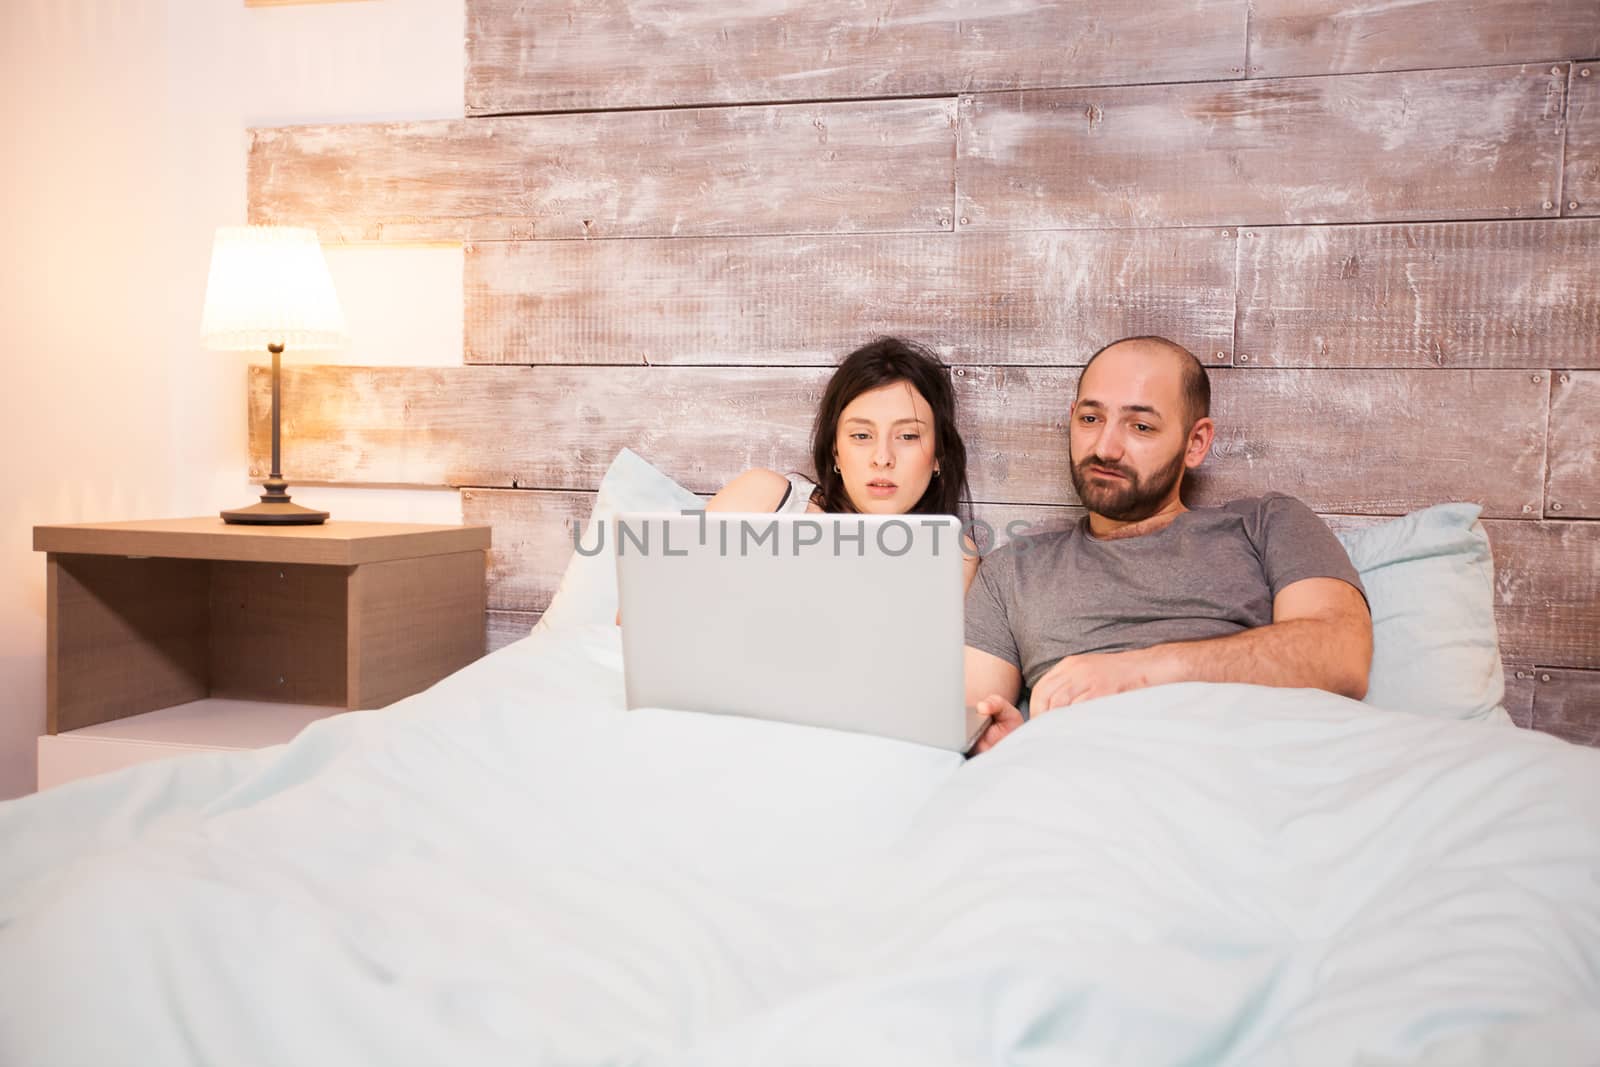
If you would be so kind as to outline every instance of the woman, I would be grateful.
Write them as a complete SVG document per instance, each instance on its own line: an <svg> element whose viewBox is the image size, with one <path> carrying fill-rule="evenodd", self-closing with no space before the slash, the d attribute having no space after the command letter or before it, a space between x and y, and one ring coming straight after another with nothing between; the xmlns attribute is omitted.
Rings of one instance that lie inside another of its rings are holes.
<svg viewBox="0 0 1600 1067"><path fill-rule="evenodd" d="M958 515L968 495L965 446L955 425L955 399L946 368L934 353L912 342L884 336L852 352L841 363L827 384L812 431L812 461L818 476L815 482L798 475L784 476L768 469L753 469L740 474L709 501L707 511ZM964 590L977 570L978 556L970 539L964 539Z"/></svg>

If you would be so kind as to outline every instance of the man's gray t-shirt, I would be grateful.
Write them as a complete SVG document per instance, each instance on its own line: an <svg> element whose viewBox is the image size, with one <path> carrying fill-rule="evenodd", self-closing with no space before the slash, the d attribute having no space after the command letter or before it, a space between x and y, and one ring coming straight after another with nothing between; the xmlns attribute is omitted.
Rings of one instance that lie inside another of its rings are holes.
<svg viewBox="0 0 1600 1067"><path fill-rule="evenodd" d="M1274 596L1286 586L1306 578L1325 577L1344 580L1366 595L1346 552L1324 522L1299 500L1276 493L1180 513L1166 528L1145 535L1102 541L1090 536L1087 517L1066 531L1021 537L985 557L968 592L965 607L965 643L1018 666L1029 688L1058 660L1069 655L1137 649L1163 643L1221 637L1272 623Z"/></svg>

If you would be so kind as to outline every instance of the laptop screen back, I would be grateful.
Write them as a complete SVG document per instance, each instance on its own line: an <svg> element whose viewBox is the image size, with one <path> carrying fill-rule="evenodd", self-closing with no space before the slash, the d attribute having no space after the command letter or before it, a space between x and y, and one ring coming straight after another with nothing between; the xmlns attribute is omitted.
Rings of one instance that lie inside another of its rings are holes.
<svg viewBox="0 0 1600 1067"><path fill-rule="evenodd" d="M958 520L941 516L697 514L622 515L607 533L616 547L628 707L648 706L740 715L882 735L959 751L965 747L967 727L963 699L962 553Z"/></svg>

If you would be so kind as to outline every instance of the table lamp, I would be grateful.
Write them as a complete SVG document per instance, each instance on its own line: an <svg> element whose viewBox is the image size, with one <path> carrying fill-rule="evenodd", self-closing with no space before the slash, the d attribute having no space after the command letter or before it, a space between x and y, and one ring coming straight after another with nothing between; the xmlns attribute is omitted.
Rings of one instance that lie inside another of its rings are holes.
<svg viewBox="0 0 1600 1067"><path fill-rule="evenodd" d="M271 471L259 503L220 513L227 524L299 525L323 523L329 514L291 503L280 468L280 356L287 346L315 349L337 348L348 342L345 322L318 238L312 229L278 226L227 226L218 228L212 252L201 331L204 347L215 350L257 350L264 345L272 357Z"/></svg>

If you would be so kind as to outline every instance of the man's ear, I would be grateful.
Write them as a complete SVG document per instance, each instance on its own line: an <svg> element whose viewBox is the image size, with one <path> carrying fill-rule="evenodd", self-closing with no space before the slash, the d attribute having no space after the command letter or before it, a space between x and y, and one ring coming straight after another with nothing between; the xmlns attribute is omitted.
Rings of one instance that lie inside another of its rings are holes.
<svg viewBox="0 0 1600 1067"><path fill-rule="evenodd" d="M1201 417L1189 428L1184 464L1187 469L1195 469L1201 464L1209 452L1215 433L1214 422L1208 417Z"/></svg>

